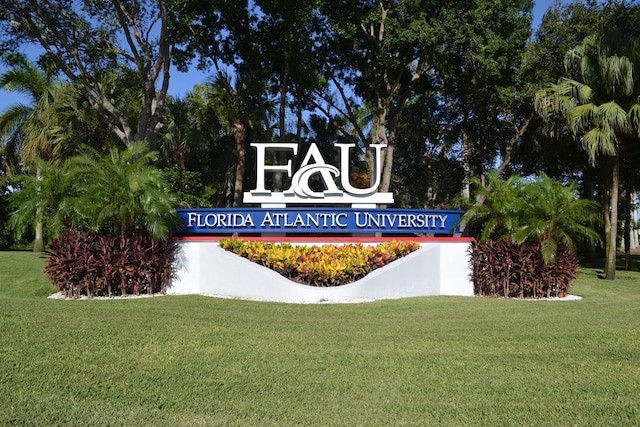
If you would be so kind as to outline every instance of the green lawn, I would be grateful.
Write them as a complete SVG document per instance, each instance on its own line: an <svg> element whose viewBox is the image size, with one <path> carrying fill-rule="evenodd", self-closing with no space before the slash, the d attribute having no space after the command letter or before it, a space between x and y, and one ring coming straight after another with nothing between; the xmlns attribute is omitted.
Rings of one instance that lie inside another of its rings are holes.
<svg viewBox="0 0 640 427"><path fill-rule="evenodd" d="M50 291L41 270L45 261L33 253L0 251L0 425L151 425L155 426L312 425L378 426L383 425L542 425L640 425L640 272L618 272L621 279L611 283L597 278L598 268L583 269L572 291L584 298L579 301L526 301L461 297L428 297L350 305L302 305L265 303L194 296L171 296L142 299L62 301L44 298Z"/></svg>

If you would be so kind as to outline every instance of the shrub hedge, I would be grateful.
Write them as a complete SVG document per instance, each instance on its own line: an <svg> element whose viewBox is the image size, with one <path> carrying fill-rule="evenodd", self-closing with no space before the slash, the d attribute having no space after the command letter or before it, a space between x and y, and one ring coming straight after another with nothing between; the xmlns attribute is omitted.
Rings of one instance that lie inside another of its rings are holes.
<svg viewBox="0 0 640 427"><path fill-rule="evenodd" d="M497 241L474 242L470 250L471 255L472 277L476 294L481 296L526 298L565 297L569 292L571 283L576 277L578 266L578 258L575 252L559 244L555 262L548 264L544 262L540 245L541 241L532 241L521 244L513 243L509 238Z"/></svg>
<svg viewBox="0 0 640 427"><path fill-rule="evenodd" d="M176 244L169 239L165 242L158 241L145 232L140 232L131 236L118 236L98 234L90 231L75 231L71 230L52 241L48 252L49 258L45 267L45 271L54 286L68 298L103 296L121 296L131 294L138 295L145 292L149 294L165 292L175 273L174 260Z"/></svg>

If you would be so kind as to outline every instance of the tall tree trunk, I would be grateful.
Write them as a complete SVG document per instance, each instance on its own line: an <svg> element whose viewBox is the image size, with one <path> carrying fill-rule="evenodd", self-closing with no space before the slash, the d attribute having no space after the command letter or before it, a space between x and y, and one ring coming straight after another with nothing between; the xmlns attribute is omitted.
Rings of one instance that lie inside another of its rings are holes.
<svg viewBox="0 0 640 427"><path fill-rule="evenodd" d="M619 188L619 155L612 156L611 183L608 197L606 197L604 217L605 222L606 250L605 269L604 267L605 279L610 280L615 280L616 268L617 242L617 228L618 210Z"/></svg>
<svg viewBox="0 0 640 427"><path fill-rule="evenodd" d="M633 191L631 183L627 176L624 183L625 191L625 207L624 224L623 237L624 245L625 267L627 271L631 269L631 260L630 256L631 246L631 234L632 230L631 223L631 210L633 209L632 204L632 193Z"/></svg>
<svg viewBox="0 0 640 427"><path fill-rule="evenodd" d="M39 205L36 210L36 223L34 233L35 231L35 237L34 241L33 252L43 252L44 250L43 220L43 208ZM36 178L39 182L42 178L41 175L41 170L38 168L36 172ZM38 183L38 193L40 193L40 186Z"/></svg>
<svg viewBox="0 0 640 427"><path fill-rule="evenodd" d="M302 139L303 115L303 104L302 100L303 94L302 85L298 83L297 88L297 121L296 132L297 142L300 142Z"/></svg>
<svg viewBox="0 0 640 427"><path fill-rule="evenodd" d="M235 179L233 207L239 207L242 205L243 189L243 183L245 171L245 167L246 149L245 145L246 135L246 128L240 119L236 119L234 123L234 134L236 146L236 154L237 158Z"/></svg>
<svg viewBox="0 0 640 427"><path fill-rule="evenodd" d="M289 83L290 73L290 65L287 59L285 62L282 77L279 96L279 141L286 142L286 101ZM281 172L277 172L273 174L273 190L279 192L283 191L284 184L283 173ZM279 151L275 153L278 164L286 164L286 152ZM291 52L291 46L289 46L289 53ZM287 58L292 57L288 55Z"/></svg>
<svg viewBox="0 0 640 427"><path fill-rule="evenodd" d="M388 192L390 187L392 172L393 165L394 149L395 148L393 143L388 143L385 149L384 161L383 166L382 179L380 189L381 192Z"/></svg>
<svg viewBox="0 0 640 427"><path fill-rule="evenodd" d="M389 191L392 172L394 147L387 135L388 130L386 125L387 119L388 107L381 102L383 101L379 99L378 102L379 106L374 137L373 139L375 144L386 144L382 164L382 177L379 189L382 192L387 192ZM374 173L381 173L373 168L371 169L372 179L375 179ZM386 208L386 205L380 205L381 208Z"/></svg>
<svg viewBox="0 0 640 427"><path fill-rule="evenodd" d="M637 223L638 219L637 214L637 194L635 190L632 192L631 215L631 249L637 249L639 245L638 242L638 236Z"/></svg>
<svg viewBox="0 0 640 427"><path fill-rule="evenodd" d="M382 136L387 145L383 170L383 174L380 189L381 192L389 192L393 168L394 152L396 141L395 136L401 114L405 104L411 93L414 82L421 76L417 73L411 77L411 84L404 86L397 97L395 104L392 98L378 99L378 106L384 109L384 113L380 117L381 122L384 127L379 128L379 132L384 132L384 135L377 135L380 141Z"/></svg>
<svg viewBox="0 0 640 427"><path fill-rule="evenodd" d="M38 219L35 228L35 237L34 241L33 252L43 252L44 250L43 224L42 219ZM39 206L38 211L41 211L41 208ZM42 215L38 215L39 217Z"/></svg>
<svg viewBox="0 0 640 427"><path fill-rule="evenodd" d="M498 175L504 171L510 163L513 149L517 143L523 136L533 116L531 114L519 127L516 123L512 123L515 133L505 149L505 153L501 163L498 167L496 171ZM468 200L470 199L469 188L469 180L471 176L470 157L472 147L469 145L468 136L464 127L462 130L462 139L463 167L465 174L465 187L462 191L462 195ZM478 194L475 199L475 206L481 206L485 200L485 196ZM459 228L461 234L465 231L467 224L466 220L461 220ZM484 172L481 176L482 184L484 187ZM490 192L491 187L487 188Z"/></svg>
<svg viewBox="0 0 640 427"><path fill-rule="evenodd" d="M583 181L584 193L584 197L590 200L594 200L595 188L595 183L592 174L585 174ZM593 242L589 241L586 244L586 260L593 262L597 259L596 247ZM595 228L595 222L589 225L593 228Z"/></svg>
<svg viewBox="0 0 640 427"><path fill-rule="evenodd" d="M464 127L461 132L462 132L462 145L461 149L462 157L462 165L464 173L463 182L462 194L462 198L468 203L470 199L470 188L471 168L470 163L471 151L471 147L466 129Z"/></svg>
<svg viewBox="0 0 640 427"><path fill-rule="evenodd" d="M378 110L377 127L374 142L380 144L386 144L384 156L382 163L382 174L381 183L379 189L380 192L389 192L392 177L395 141L395 132L399 117L399 112L390 112L390 101L380 98L378 100ZM383 209L387 205L381 205Z"/></svg>

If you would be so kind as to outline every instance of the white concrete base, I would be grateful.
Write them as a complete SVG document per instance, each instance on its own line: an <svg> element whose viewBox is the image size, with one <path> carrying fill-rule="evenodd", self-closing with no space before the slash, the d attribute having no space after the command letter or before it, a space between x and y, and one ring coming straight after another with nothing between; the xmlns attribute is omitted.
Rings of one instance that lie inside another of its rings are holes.
<svg viewBox="0 0 640 427"><path fill-rule="evenodd" d="M290 281L274 271L219 248L216 241L180 241L177 261L177 277L166 293L173 294L198 294L266 301L294 303L353 302L420 296L443 295L473 296L473 285L470 278L471 271L468 252L470 241L461 239L457 241L421 242L421 249L372 272L364 278L353 283L337 287L322 288L303 285Z"/></svg>

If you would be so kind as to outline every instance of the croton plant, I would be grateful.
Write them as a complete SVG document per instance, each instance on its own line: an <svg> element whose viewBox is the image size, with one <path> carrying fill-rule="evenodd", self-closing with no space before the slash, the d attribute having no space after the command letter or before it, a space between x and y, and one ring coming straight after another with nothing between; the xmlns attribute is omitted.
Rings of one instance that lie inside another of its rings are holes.
<svg viewBox="0 0 640 427"><path fill-rule="evenodd" d="M327 245L295 246L289 243L271 243L231 238L219 240L219 246L224 249L271 269L291 280L299 283L322 287L338 286L353 282L365 276L372 271L408 254L420 248L419 242L411 241L389 241L373 246L366 246L360 243L339 245L331 244Z"/></svg>

